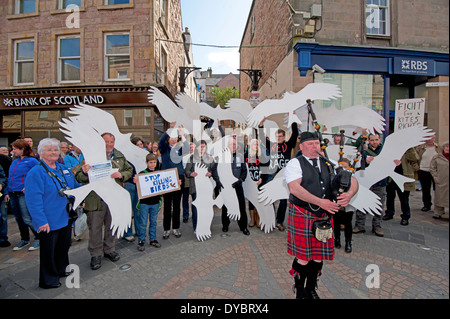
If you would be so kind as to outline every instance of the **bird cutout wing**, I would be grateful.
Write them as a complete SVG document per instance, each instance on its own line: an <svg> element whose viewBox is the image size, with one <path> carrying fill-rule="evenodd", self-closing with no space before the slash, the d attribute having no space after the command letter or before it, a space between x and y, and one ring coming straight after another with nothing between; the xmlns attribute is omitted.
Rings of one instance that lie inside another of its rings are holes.
<svg viewBox="0 0 450 319"><path fill-rule="evenodd" d="M115 117L111 114L98 108L84 104L80 104L69 110L69 114L76 115L76 118L81 122L87 123L98 132L99 136L107 132L115 136L115 148L121 152L122 152L125 157L136 169L137 172L146 169L146 165L145 160L148 152L138 147L131 142L131 134L122 134L119 129Z"/></svg>
<svg viewBox="0 0 450 319"><path fill-rule="evenodd" d="M64 192L68 195L75 197L74 207L78 207L90 192L94 191L109 207L112 219L111 229L117 233L117 238L121 237L131 224L132 205L130 195L124 188L117 184L115 180L111 178L107 178L103 180L93 182L76 189ZM77 117L68 119L64 119L60 122L61 130L66 136L67 140L71 142L82 150L85 159L85 163L92 165L107 161L105 142L96 130L86 122Z"/></svg>
<svg viewBox="0 0 450 319"><path fill-rule="evenodd" d="M330 160L332 160L336 162L339 162L340 156L340 146L338 145L331 145L326 148L327 154ZM351 163L356 156L357 152L357 148L349 145L345 145L343 150L344 156L344 158L350 159Z"/></svg>
<svg viewBox="0 0 450 319"><path fill-rule="evenodd" d="M333 128L345 129L347 131L353 131L358 128L362 128L367 129L369 133L384 132L386 124L384 117L368 107L360 105L353 106L339 111L334 105L326 108L313 104L313 110L320 125L326 126L327 130L331 132ZM308 123L310 128L314 127L310 117L308 115L308 108L303 107L296 110L296 115L306 129Z"/></svg>
<svg viewBox="0 0 450 319"><path fill-rule="evenodd" d="M211 229L211 225L214 215L214 205L221 209L223 205L223 198L220 194L216 199L212 198L214 194L213 185L209 177L206 176L208 170L206 166L200 164L196 164L195 171L198 175L195 177L196 195L197 195L196 199L193 203L197 209L197 226L195 232L196 236L199 241L204 241L212 236Z"/></svg>
<svg viewBox="0 0 450 319"><path fill-rule="evenodd" d="M379 155L374 159L366 169L356 172L355 176L358 180L360 184L368 188L384 178L391 177L401 190L403 192L405 182L414 182L414 180L407 178L396 173L394 171L396 167L394 160L401 160L401 159L408 149L422 144L427 140L434 135L431 129L421 126L416 126L401 130L396 132L388 136L385 141L383 148Z"/></svg>
<svg viewBox="0 0 450 319"><path fill-rule="evenodd" d="M228 215L230 219L235 220L240 220L240 213L239 204L236 191L231 185L239 180L233 175L231 164L232 166L232 157L230 149L226 149L223 153L221 158L217 166L217 171L221 182L224 187L220 193L224 201L224 206L226 206L228 211Z"/></svg>
<svg viewBox="0 0 450 319"><path fill-rule="evenodd" d="M267 234L273 231L276 226L275 211L273 205L265 205L260 202L258 198L259 196L259 192L257 183L250 177L249 171L247 168L247 177L244 183L243 182L244 195L247 199L247 200L253 204L259 215L260 219L261 230L262 230Z"/></svg>
<svg viewBox="0 0 450 319"><path fill-rule="evenodd" d="M249 126L257 127L265 117L268 117L274 114L285 113L290 113L306 105L308 99L315 100L332 100L342 96L340 88L337 85L324 83L313 83L308 85L303 89L297 93L287 92L284 95L282 99L277 100L267 99L260 103L249 115L247 119L247 122Z"/></svg>
<svg viewBox="0 0 450 319"><path fill-rule="evenodd" d="M288 199L290 194L288 186L283 177L284 175L285 167L279 172L277 174L273 180L266 184L262 186L259 192L258 197L258 201L267 206L271 205L277 201L277 200Z"/></svg>
<svg viewBox="0 0 450 319"><path fill-rule="evenodd" d="M187 131L192 132L194 131L193 120L199 118L192 118L189 113L185 108L177 106L170 98L155 87L151 86L149 90L148 99L150 103L155 105L160 113L164 120L170 123L173 122L177 122L177 126L183 125ZM184 101L186 100L185 97L179 97Z"/></svg>
<svg viewBox="0 0 450 319"><path fill-rule="evenodd" d="M245 125L249 115L253 110L253 108L250 103L251 102L241 99L234 98L229 100L224 109L220 112L223 117L219 117L219 119L224 120L233 120L236 124L241 125Z"/></svg>
<svg viewBox="0 0 450 319"><path fill-rule="evenodd" d="M207 151L213 158L219 157L219 160L223 162L225 161L224 156L226 155L225 151L228 147L229 142L233 137L228 135L221 138L220 138L215 142L207 145L208 148Z"/></svg>
<svg viewBox="0 0 450 319"><path fill-rule="evenodd" d="M355 195L351 200L348 207L352 210L357 210L366 214L375 215L382 215L383 206L379 197L374 193L364 186L360 185L358 191Z"/></svg>
<svg viewBox="0 0 450 319"><path fill-rule="evenodd" d="M200 118L200 104L195 101L189 96L185 93L178 93L176 97L177 104L186 111L187 115L193 120L197 119L198 121Z"/></svg>

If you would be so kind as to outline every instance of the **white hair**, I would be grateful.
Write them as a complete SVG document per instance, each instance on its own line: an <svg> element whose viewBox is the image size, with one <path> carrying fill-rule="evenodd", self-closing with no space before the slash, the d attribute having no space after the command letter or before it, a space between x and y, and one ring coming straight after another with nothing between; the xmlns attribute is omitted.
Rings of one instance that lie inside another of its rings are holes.
<svg viewBox="0 0 450 319"><path fill-rule="evenodd" d="M42 156L43 153L45 149L45 147L51 146L52 147L57 147L58 151L60 150L60 142L57 140L53 138L47 138L42 140L41 140L38 146L37 150L39 155Z"/></svg>

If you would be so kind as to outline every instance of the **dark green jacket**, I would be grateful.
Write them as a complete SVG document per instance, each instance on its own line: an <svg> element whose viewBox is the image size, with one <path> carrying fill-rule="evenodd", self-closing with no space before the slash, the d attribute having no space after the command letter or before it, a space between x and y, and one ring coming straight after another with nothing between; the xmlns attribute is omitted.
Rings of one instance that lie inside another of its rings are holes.
<svg viewBox="0 0 450 319"><path fill-rule="evenodd" d="M123 187L125 182L132 178L133 174L133 168L128 162L123 154L116 149L113 150L114 155L112 159L112 165L114 169L119 169L119 172L123 175L122 179L116 179L116 182ZM101 199L95 192L91 192L85 199L85 210L89 212L94 211L100 211L102 208ZM83 160L75 176L77 181L82 184L87 184L89 181L88 175L82 171L82 166L85 165L85 161Z"/></svg>

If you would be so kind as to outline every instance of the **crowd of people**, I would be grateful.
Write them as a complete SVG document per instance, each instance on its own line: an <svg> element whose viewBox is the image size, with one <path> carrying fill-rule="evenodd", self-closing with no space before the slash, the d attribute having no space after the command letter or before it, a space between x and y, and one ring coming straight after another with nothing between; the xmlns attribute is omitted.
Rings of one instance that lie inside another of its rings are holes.
<svg viewBox="0 0 450 319"><path fill-rule="evenodd" d="M237 181L232 185L237 195L241 217L238 221L240 231L246 236L250 235L249 227L260 227L258 213L252 203L247 206L242 185L248 175L260 187L269 182L285 167L284 178L290 189L289 208L287 200L278 201L276 213L276 229L285 231L285 215L288 210L288 253L295 257L291 273L294 277L297 298L308 299L318 298L315 288L324 260L333 260L334 250L341 248L340 232L344 229L346 253L352 253L352 234L365 232L366 214L344 209L358 190L357 180L352 177L351 187L337 197L332 197L331 174L322 157L317 154L321 151L318 134L306 132L300 134L298 126L294 122L290 139L286 141L286 131L277 131L278 142L274 144L259 131L259 138L246 140L234 134L228 145L232 155L232 172ZM40 249L40 271L39 286L43 288L56 288L60 286L59 278L69 275L65 270L70 261L68 253L73 234L74 219L77 215L72 199L64 194L64 190L76 188L89 182L90 165L85 162L82 151L75 145L49 138L39 141L36 154L33 149L33 140L28 136L13 142L10 146L0 146L0 193L1 197L0 248L9 247L7 217L8 209L13 213L20 233L20 240L12 250L17 251L29 246L29 250ZM207 153L207 142L203 140L190 143L182 128L173 122L157 143L147 143L137 136L131 140L133 144L148 151L145 170L137 173L134 167L115 146L115 136L109 133L103 134L108 158L119 171L110 176L130 193L134 224L123 234L123 239L133 243L137 239L137 249L144 252L147 242L153 248L161 248L157 234L157 219L162 207L163 219L163 241L172 235L181 238L180 224L189 222L191 217L194 233L197 226L197 208L189 204L196 199L195 164L200 163L207 167L207 175L215 184L214 195L218 195L223 188L217 169L217 161ZM437 146L433 137L423 145L409 150L397 162L396 173L419 180L422 190L423 212L430 211L433 204L431 193L434 187L434 218L441 218L448 207L448 178L449 142ZM108 205L93 191L85 199L81 208L86 215L89 232L88 250L91 256L91 269L98 270L102 263L102 256L115 262L121 258L115 248L116 239L111 231L111 218ZM372 231L378 236L384 236L380 222L392 220L395 213L395 199L397 195L401 205L401 225L408 226L411 216L409 201L410 192L415 190L415 182L408 185L402 190L388 177L374 184L371 189L382 200L384 216L372 216ZM136 187L136 175L152 173L173 168L178 171L180 191L139 200ZM321 243L312 232L314 222L329 218L334 221L334 239ZM363 156L368 167L383 147L381 134L370 134ZM227 233L231 222L225 205L222 209L222 231ZM342 166L350 171L350 161L343 160ZM292 155L297 146L301 149L293 160ZM353 214L356 218L354 228L352 222Z"/></svg>

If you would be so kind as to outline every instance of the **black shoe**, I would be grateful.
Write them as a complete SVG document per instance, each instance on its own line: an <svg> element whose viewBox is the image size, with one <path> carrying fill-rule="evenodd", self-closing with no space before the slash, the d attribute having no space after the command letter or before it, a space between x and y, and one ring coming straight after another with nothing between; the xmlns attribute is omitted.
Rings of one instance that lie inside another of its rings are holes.
<svg viewBox="0 0 450 319"><path fill-rule="evenodd" d="M340 249L342 247L341 244L340 239L336 239L335 237L335 247L336 249Z"/></svg>
<svg viewBox="0 0 450 319"><path fill-rule="evenodd" d="M45 289L55 289L60 287L61 285L61 283L56 284L58 285L51 285L39 284L39 287Z"/></svg>
<svg viewBox="0 0 450 319"><path fill-rule="evenodd" d="M228 226L223 226L222 231L224 232L228 232Z"/></svg>
<svg viewBox="0 0 450 319"><path fill-rule="evenodd" d="M307 290L305 289L302 294L301 299L306 299L311 300L309 299L315 300L319 300L320 298L315 290Z"/></svg>
<svg viewBox="0 0 450 319"><path fill-rule="evenodd" d="M409 225L409 221L405 219L402 219L401 221L401 225L405 226Z"/></svg>
<svg viewBox="0 0 450 319"><path fill-rule="evenodd" d="M7 241L1 241L0 243L0 247L5 248L11 246L11 243L10 242L6 240Z"/></svg>
<svg viewBox="0 0 450 319"><path fill-rule="evenodd" d="M427 212L431 210L431 207L424 206L421 210L423 212Z"/></svg>
<svg viewBox="0 0 450 319"><path fill-rule="evenodd" d="M188 223L189 219L190 218L183 218L183 223Z"/></svg>
<svg viewBox="0 0 450 319"><path fill-rule="evenodd" d="M120 258L119 254L116 252L111 252L113 253L105 254L104 253L104 257L108 258L110 261L115 262L119 260Z"/></svg>
<svg viewBox="0 0 450 319"><path fill-rule="evenodd" d="M249 230L247 228L242 231L244 235L249 236L250 234Z"/></svg>
<svg viewBox="0 0 450 319"><path fill-rule="evenodd" d="M346 241L345 248L345 252L347 253L351 253L352 251L352 246L351 241Z"/></svg>
<svg viewBox="0 0 450 319"><path fill-rule="evenodd" d="M95 257L92 257L91 260L90 266L92 270L99 270L97 269L101 268L101 257L99 256Z"/></svg>
<svg viewBox="0 0 450 319"><path fill-rule="evenodd" d="M386 213L386 215L382 217L382 220L388 221L386 220L392 220L393 219L393 215L387 215Z"/></svg>

